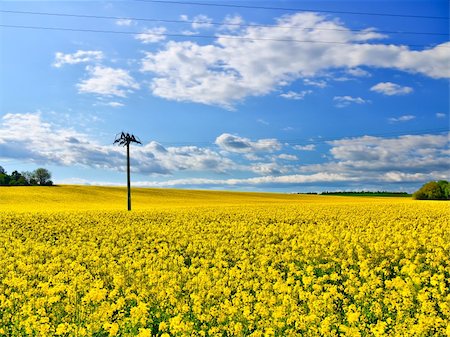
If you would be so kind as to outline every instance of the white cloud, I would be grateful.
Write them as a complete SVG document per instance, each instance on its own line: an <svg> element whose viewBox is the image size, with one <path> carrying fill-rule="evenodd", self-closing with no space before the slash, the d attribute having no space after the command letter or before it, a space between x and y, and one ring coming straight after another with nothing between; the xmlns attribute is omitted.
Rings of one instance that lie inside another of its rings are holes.
<svg viewBox="0 0 450 337"><path fill-rule="evenodd" d="M325 88L327 86L327 82L323 80L314 80L307 78L303 80L303 84L305 85L318 87L321 88Z"/></svg>
<svg viewBox="0 0 450 337"><path fill-rule="evenodd" d="M263 161L264 159L264 158L260 156L255 154L256 153L247 153L243 154L243 157L250 161Z"/></svg>
<svg viewBox="0 0 450 337"><path fill-rule="evenodd" d="M369 101L364 99L360 97L344 96L335 96L333 99L335 102L336 107L341 108L348 106L351 104L362 104L369 103Z"/></svg>
<svg viewBox="0 0 450 337"><path fill-rule="evenodd" d="M358 190L363 189L368 184L374 183L378 186L388 184L394 184L398 190L398 183L421 183L432 180L448 179L448 176L444 175L440 172L420 173L406 173L395 171L381 174L376 181L369 182L364 176L353 176L340 173L326 173L302 174L278 175L268 175L259 177L245 178L214 179L204 178L193 178L171 179L163 181L139 181L133 182L133 186L167 188L180 187L201 188L220 187L258 187L262 188L273 187L294 187L298 186L303 187L307 185L334 186L338 184L342 186L354 186ZM104 182L96 182L81 180L69 180L63 183L77 182L87 184L109 186L124 185L120 183Z"/></svg>
<svg viewBox="0 0 450 337"><path fill-rule="evenodd" d="M212 25L212 19L205 15L198 15L194 17L192 24L192 28L195 29L203 29L210 28Z"/></svg>
<svg viewBox="0 0 450 337"><path fill-rule="evenodd" d="M262 119L257 119L257 122L264 125L270 125L270 123Z"/></svg>
<svg viewBox="0 0 450 337"><path fill-rule="evenodd" d="M198 34L197 32L185 30L180 33L183 35L188 36L192 36Z"/></svg>
<svg viewBox="0 0 450 337"><path fill-rule="evenodd" d="M191 20L190 20L188 15L183 14L179 16L181 21L190 22L191 22L191 26L194 30L211 28L214 25L212 24L213 20L211 18L206 15L201 14L196 16Z"/></svg>
<svg viewBox="0 0 450 337"><path fill-rule="evenodd" d="M314 144L310 144L306 145L295 145L292 147L296 150L303 151L314 151L316 147Z"/></svg>
<svg viewBox="0 0 450 337"><path fill-rule="evenodd" d="M69 165L77 162L82 163L85 159L80 155L75 154L83 147L86 155L95 157L98 153L97 149L90 148L87 140L85 136L71 129L54 128L50 123L42 121L40 113L28 113L26 114L7 114L2 117L0 129L0 145L2 157L6 157L29 160L37 162L50 162L63 165ZM110 152L112 162L114 157Z"/></svg>
<svg viewBox="0 0 450 337"><path fill-rule="evenodd" d="M281 94L280 97L287 98L285 99L299 100L303 100L307 94L308 95L312 93L312 91L310 90L306 90L299 92L289 91L286 93Z"/></svg>
<svg viewBox="0 0 450 337"><path fill-rule="evenodd" d="M59 68L66 64L74 64L94 62L101 61L104 57L103 51L93 51L79 50L74 53L70 54L66 54L61 52L56 52L55 56L55 60L52 66Z"/></svg>
<svg viewBox="0 0 450 337"><path fill-rule="evenodd" d="M293 161L297 161L298 159L299 158L295 155L285 154L282 154L278 155L278 158L284 160Z"/></svg>
<svg viewBox="0 0 450 337"><path fill-rule="evenodd" d="M284 165L280 165L275 162L270 162L272 163L257 163L250 166L249 168L251 171L260 175L279 175L288 173L290 171L290 167Z"/></svg>
<svg viewBox="0 0 450 337"><path fill-rule="evenodd" d="M267 186L300 185L314 183L339 182L358 181L359 179L352 177L348 177L342 174L324 173L316 173L314 174L299 174L275 176L271 175L267 176L238 179L212 179L198 178L176 179L159 182L148 182L150 181L137 182L136 185L148 187L160 187L191 186Z"/></svg>
<svg viewBox="0 0 450 337"><path fill-rule="evenodd" d="M221 56L216 51L214 46L201 46L191 42L174 42L172 41L167 44L165 51L158 52L154 54L148 53L142 64L142 71L148 71L157 73L157 76L153 77L150 87L154 95L162 97L167 99L179 101L193 101L206 104L217 104L228 108L232 108L230 97L240 98L244 97L243 93L244 89L235 84L239 82L238 75L231 72L224 72L216 73L208 68L219 61ZM230 85L230 81L234 78L234 85Z"/></svg>
<svg viewBox="0 0 450 337"><path fill-rule="evenodd" d="M0 158L12 158L40 163L48 163L66 166L79 165L102 169L125 171L126 167L125 152L123 148L111 145L102 145L91 139L86 135L68 128L59 127L43 121L40 113L30 113L26 114L7 114L2 117L0 127ZM151 142L142 146L135 146L132 150L132 167L134 171L146 174L167 174L179 171L206 171L221 172L235 168L235 164L229 159L210 149L193 146L171 147L165 147L155 142Z"/></svg>
<svg viewBox="0 0 450 337"><path fill-rule="evenodd" d="M93 67L89 66L85 69L88 71L90 77L80 82L77 86L80 93L91 93L100 95L111 96L126 97L127 93L133 92L134 90L139 89L139 84L129 75L128 71L121 69L117 69L101 66L95 66Z"/></svg>
<svg viewBox="0 0 450 337"><path fill-rule="evenodd" d="M140 40L142 43L147 44L159 42L165 40L166 38L165 34L167 30L165 27L157 27L153 28L145 29L143 33L137 34L134 39Z"/></svg>
<svg viewBox="0 0 450 337"><path fill-rule="evenodd" d="M403 115L399 117L393 117L388 119L390 123L404 122L412 120L416 118L416 116L412 115Z"/></svg>
<svg viewBox="0 0 450 337"><path fill-rule="evenodd" d="M224 30L235 31L240 29L241 27L245 22L243 18L241 16L237 15L227 15L223 21L223 26L221 26L221 29Z"/></svg>
<svg viewBox="0 0 450 337"><path fill-rule="evenodd" d="M115 108L117 108L125 106L126 105L120 102L114 101L103 101L101 98L99 101L93 104L93 106L109 106Z"/></svg>
<svg viewBox="0 0 450 337"><path fill-rule="evenodd" d="M436 118L441 118L439 119L446 118L447 114L443 113L436 113Z"/></svg>
<svg viewBox="0 0 450 337"><path fill-rule="evenodd" d="M374 31L352 32L338 21L313 13L300 13L279 18L275 27L247 27L232 35L243 39L227 39L225 35L219 37L211 44L200 44L188 41L169 41L163 49L153 52L147 52L142 62L141 71L152 73L150 89L154 95L175 101L188 101L212 105L217 105L230 109L238 102L249 96L267 95L299 79L309 78L337 69L355 69L359 67L385 68L423 74L433 78L443 78L450 77L450 69L448 65L448 50L449 42L427 50L411 50L405 46L387 45L370 41L384 37ZM306 41L335 41L343 44L282 42L273 40L287 40Z"/></svg>
<svg viewBox="0 0 450 337"><path fill-rule="evenodd" d="M313 175L319 172L325 174L335 174L338 179L343 179L348 182L359 182L359 185L390 183L422 183L426 181L444 179L449 180L449 169L450 151L448 151L449 141L448 134L443 135L409 135L392 138L374 137L368 136L343 139L327 142L331 146L330 153L333 158L322 164L314 164L302 166L299 171Z"/></svg>
<svg viewBox="0 0 450 337"><path fill-rule="evenodd" d="M337 161L337 165L333 164L333 168L348 173L354 170L376 173L387 172L424 173L434 171L448 171L448 165L449 153L445 154L449 143L448 135L408 135L395 138L372 137L368 136L338 140L329 142L332 147L330 152Z"/></svg>
<svg viewBox="0 0 450 337"><path fill-rule="evenodd" d="M237 136L226 133L224 133L217 137L215 143L222 149L226 151L237 153L267 152L272 152L279 151L282 147L281 143L275 139L260 139L256 141L252 141L247 138Z"/></svg>
<svg viewBox="0 0 450 337"><path fill-rule="evenodd" d="M347 74L357 77L371 77L371 74L365 70L360 68L351 68L346 70Z"/></svg>
<svg viewBox="0 0 450 337"><path fill-rule="evenodd" d="M111 102L106 103L106 105L113 107L122 107L125 105L122 103L113 101Z"/></svg>
<svg viewBox="0 0 450 337"><path fill-rule="evenodd" d="M401 86L397 84L390 82L381 82L371 87L371 89L369 90L373 91L386 95L390 96L395 95L405 95L413 92L413 88L406 86Z"/></svg>
<svg viewBox="0 0 450 337"><path fill-rule="evenodd" d="M179 186L291 186L309 184L330 184L341 183L345 185L354 183L361 187L367 184L396 183L415 183L438 179L449 179L449 134L427 135L411 135L389 138L367 136L328 141L330 158L325 163L296 166L296 156L289 154L264 155L265 152L274 152L281 149L281 145L274 139L251 141L245 138L224 134L215 140L221 148L229 152L240 153L250 161L250 156L259 162L247 163L238 165L225 155L210 148L202 148L195 146L167 147L153 141L141 146L132 146L132 169L138 173L164 175L182 172L210 172L220 173L234 171L239 171L261 175L239 179L211 179L197 178L175 179L159 182L142 182L142 186L158 186L162 187ZM44 121L40 112L26 114L5 114L0 120L0 158L66 166L80 165L100 169L125 171L126 167L125 150L121 147L100 144L87 135L80 132ZM274 160L291 161L289 165L278 163ZM312 148L298 147L297 150L311 150ZM262 158L254 155L255 152L264 154ZM272 162L261 162L271 157Z"/></svg>
<svg viewBox="0 0 450 337"><path fill-rule="evenodd" d="M135 22L131 19L119 19L115 21L116 25L121 26L131 26L135 24Z"/></svg>
<svg viewBox="0 0 450 337"><path fill-rule="evenodd" d="M224 172L237 167L231 160L212 150L207 148L202 148L194 146L170 147L164 147L160 144L153 141L146 145L135 150L135 155L138 161L140 159L141 170L151 172L152 172L152 164L147 171L145 166L152 162L156 162L163 167L166 168L167 173L178 171L184 171L188 170L193 171L203 171Z"/></svg>

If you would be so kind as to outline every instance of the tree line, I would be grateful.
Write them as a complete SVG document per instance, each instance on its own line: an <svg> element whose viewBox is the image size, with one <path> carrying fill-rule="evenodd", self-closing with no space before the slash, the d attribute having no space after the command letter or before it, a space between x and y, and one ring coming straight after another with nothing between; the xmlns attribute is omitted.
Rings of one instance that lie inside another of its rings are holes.
<svg viewBox="0 0 450 337"><path fill-rule="evenodd" d="M425 184L417 191L413 194L413 198L419 200L450 200L450 183L445 180L441 180L437 181L430 181Z"/></svg>
<svg viewBox="0 0 450 337"><path fill-rule="evenodd" d="M324 195L332 195L353 196L387 196L391 197L393 196L397 196L402 197L409 196L411 195L406 192L402 192L378 191L340 191L330 192L326 191L319 194Z"/></svg>
<svg viewBox="0 0 450 337"><path fill-rule="evenodd" d="M0 186L35 186L40 185L45 186L49 186L53 185L51 178L51 173L47 169L43 168L39 168L31 172L27 171L19 172L16 170L9 174L6 171L1 165L0 168Z"/></svg>

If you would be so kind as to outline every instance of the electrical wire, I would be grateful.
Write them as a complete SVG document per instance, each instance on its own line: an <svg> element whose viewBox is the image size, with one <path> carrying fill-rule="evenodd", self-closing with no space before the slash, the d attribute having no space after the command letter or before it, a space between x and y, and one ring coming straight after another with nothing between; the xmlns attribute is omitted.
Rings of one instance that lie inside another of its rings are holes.
<svg viewBox="0 0 450 337"><path fill-rule="evenodd" d="M295 11L316 12L336 14L364 15L373 16L398 17L409 18L430 19L449 20L449 17L437 16L415 15L404 14L386 13L363 12L345 11L339 11L327 10L313 9L297 8L277 7L253 6L247 5L225 4L212 3L196 2L180 1L158 0L132 0L132 1L148 3L159 3L166 4L187 5L206 6L217 7L238 8L253 9L272 10L291 11Z"/></svg>
<svg viewBox="0 0 450 337"><path fill-rule="evenodd" d="M97 33L119 34L130 35L144 35L157 36L172 37L195 38L221 39L251 41L272 41L279 42L302 43L328 44L349 45L367 45L368 43L347 42L333 41L321 41L307 40L285 39L259 38L251 38L239 36L225 35L206 35L200 34L192 35L178 34L160 33L140 32L120 31L89 29L54 27L38 26L12 25L0 24L0 27L9 28L30 29L37 30L60 31L82 32ZM450 49L450 46L436 45L412 44L401 44L398 46L414 47L443 48Z"/></svg>
<svg viewBox="0 0 450 337"><path fill-rule="evenodd" d="M339 29L310 27L284 26L257 24L243 24L233 23L215 22L213 21L209 22L197 20L176 20L160 19L148 18L126 17L91 15L81 14L60 13L42 12L23 11L5 10L0 10L0 13L13 14L39 15L44 16L69 17L81 18L98 19L128 20L150 22L172 23L189 24L206 24L218 26L248 27L263 28L291 29L304 30L326 31L359 32L367 32L363 29ZM448 36L450 33L443 33L408 31L398 31L388 30L378 31L377 29L376 33L387 34L423 35L440 36Z"/></svg>
<svg viewBox="0 0 450 337"><path fill-rule="evenodd" d="M413 135L417 136L424 135L430 135L441 134L450 132L450 129L446 128L438 128L434 129L428 129L411 131L393 132L376 133L372 134L356 135L349 135L337 137L324 137L312 140L310 138L306 139L275 139L280 143L284 143L288 144L292 146L299 145L316 145L346 139L358 138L367 137L397 137ZM190 146L194 145L203 146L211 145L211 142L204 141L178 142L170 142L160 141L159 144L169 146ZM269 140L259 139L258 144L270 143L274 141L271 139Z"/></svg>

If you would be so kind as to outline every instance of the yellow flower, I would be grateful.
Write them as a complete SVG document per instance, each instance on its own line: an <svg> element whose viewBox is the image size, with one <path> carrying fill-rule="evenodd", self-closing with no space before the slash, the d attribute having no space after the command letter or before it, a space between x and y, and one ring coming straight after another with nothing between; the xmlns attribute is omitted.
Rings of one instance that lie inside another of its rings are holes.
<svg viewBox="0 0 450 337"><path fill-rule="evenodd" d="M151 330L149 329L144 328L140 328L139 331L139 335L138 333L137 337L151 337Z"/></svg>
<svg viewBox="0 0 450 337"><path fill-rule="evenodd" d="M169 326L168 326L167 322L163 321L164 322L160 322L159 327L159 331L165 331L167 330Z"/></svg>
<svg viewBox="0 0 450 337"><path fill-rule="evenodd" d="M119 211L120 190L91 187L63 187L56 189L6 189L1 191L0 213L0 308L2 315L0 335L22 332L31 336L91 336L102 332L111 336L134 335L151 336L149 325L158 322L161 336L215 336L248 334L253 337L311 335L338 336L434 335L450 336L450 328L445 320L450 314L450 295L446 280L450 263L450 210L446 202L419 202L406 199L347 198L326 196L239 194L220 192L138 190L136 196L137 212ZM38 199L47 201L45 211L32 204ZM7 322L19 322L14 332Z"/></svg>

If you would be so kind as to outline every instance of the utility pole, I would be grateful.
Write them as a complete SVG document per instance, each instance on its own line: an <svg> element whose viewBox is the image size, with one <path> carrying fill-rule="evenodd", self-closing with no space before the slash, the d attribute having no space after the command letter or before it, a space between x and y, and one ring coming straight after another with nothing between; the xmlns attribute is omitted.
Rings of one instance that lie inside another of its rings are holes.
<svg viewBox="0 0 450 337"><path fill-rule="evenodd" d="M128 133L121 132L120 136L118 135L117 134L113 144L117 144L119 145L126 146L127 150L127 208L129 212L131 209L131 199L130 166L130 143L133 143L142 144L135 136Z"/></svg>

